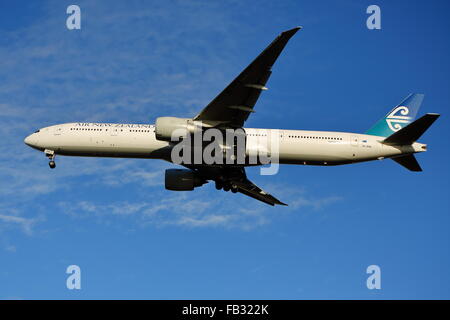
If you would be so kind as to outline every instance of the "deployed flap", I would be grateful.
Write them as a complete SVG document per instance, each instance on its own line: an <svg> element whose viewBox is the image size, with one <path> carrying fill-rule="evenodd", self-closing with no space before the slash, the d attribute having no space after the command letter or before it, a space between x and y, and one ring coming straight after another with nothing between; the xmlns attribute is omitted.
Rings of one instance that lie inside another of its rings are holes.
<svg viewBox="0 0 450 320"><path fill-rule="evenodd" d="M419 172L423 170L422 169L417 161L417 160L413 154L410 154L412 155L408 155L394 158L391 159L393 160L404 167L411 171Z"/></svg>
<svg viewBox="0 0 450 320"><path fill-rule="evenodd" d="M423 133L429 128L440 115L433 113L428 113L417 120L413 122L391 135L383 141L384 144L393 145L409 145L413 143L418 140Z"/></svg>
<svg viewBox="0 0 450 320"><path fill-rule="evenodd" d="M237 188L238 192L246 195L263 202L269 204L273 206L276 204L281 205L287 205L264 191L249 180L246 175L245 168L235 168L233 169L224 169L228 171L227 175L228 177L228 181Z"/></svg>
<svg viewBox="0 0 450 320"><path fill-rule="evenodd" d="M233 184L237 186L238 188L238 192L239 192L256 199L271 205L274 206L275 204L288 206L287 205L271 195L265 192L257 186L247 179L244 180L246 181L233 181Z"/></svg>
<svg viewBox="0 0 450 320"><path fill-rule="evenodd" d="M246 68L211 102L193 119L195 120L223 124L232 127L242 127L251 112L259 97L262 90L266 90L265 85L270 76L272 67L275 62L289 40L301 27L297 27L282 33Z"/></svg>
<svg viewBox="0 0 450 320"><path fill-rule="evenodd" d="M206 180L211 180L229 183L232 186L236 187L238 192L273 206L276 205L287 205L268 193L267 193L250 181L247 177L244 167L217 167L184 165L186 167L195 171Z"/></svg>

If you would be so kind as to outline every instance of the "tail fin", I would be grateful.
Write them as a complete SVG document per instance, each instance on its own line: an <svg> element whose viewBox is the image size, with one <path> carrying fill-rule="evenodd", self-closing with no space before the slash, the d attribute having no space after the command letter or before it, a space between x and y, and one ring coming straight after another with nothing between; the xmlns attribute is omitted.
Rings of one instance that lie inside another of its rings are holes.
<svg viewBox="0 0 450 320"><path fill-rule="evenodd" d="M417 160L413 154L409 154L411 155L399 156L401 157L392 158L392 160L393 160L404 167L411 171L419 172L423 170L422 169L417 161Z"/></svg>
<svg viewBox="0 0 450 320"><path fill-rule="evenodd" d="M403 128L414 120L418 111L423 100L424 96L423 94L410 94L399 104L388 113L385 117L381 119L372 127L365 134L378 136L387 137Z"/></svg>
<svg viewBox="0 0 450 320"><path fill-rule="evenodd" d="M440 115L435 113L428 113L423 116L417 120L413 122L386 138L382 143L390 145L409 145L413 143L418 140L423 133L429 128Z"/></svg>

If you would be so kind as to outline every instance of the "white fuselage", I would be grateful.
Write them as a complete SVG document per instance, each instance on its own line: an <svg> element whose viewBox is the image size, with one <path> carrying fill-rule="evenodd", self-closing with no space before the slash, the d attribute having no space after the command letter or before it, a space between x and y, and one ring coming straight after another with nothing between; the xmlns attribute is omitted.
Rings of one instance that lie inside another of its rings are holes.
<svg viewBox="0 0 450 320"><path fill-rule="evenodd" d="M246 145L247 153L252 151L270 150L271 139L267 139L267 135L279 137L277 141L279 153L278 161L282 164L333 165L381 159L406 154L425 151L426 145L418 143L406 146L390 146L380 143L385 138L371 135L339 132L268 129L245 128L247 140ZM164 159L170 161L170 151L173 146L169 142L157 140L155 136L155 126L148 124L119 124L97 123L68 123L43 128L32 134L25 139L26 144L41 151L50 150L59 155L78 156Z"/></svg>

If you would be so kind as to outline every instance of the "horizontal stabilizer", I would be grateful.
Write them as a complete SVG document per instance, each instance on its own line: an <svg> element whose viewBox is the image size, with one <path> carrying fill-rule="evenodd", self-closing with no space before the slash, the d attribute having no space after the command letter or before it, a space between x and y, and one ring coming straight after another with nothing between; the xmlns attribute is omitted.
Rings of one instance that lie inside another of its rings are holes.
<svg viewBox="0 0 450 320"><path fill-rule="evenodd" d="M429 128L440 115L433 113L428 113L417 120L411 123L405 127L394 133L381 142L388 145L409 145L413 143L418 140L423 133Z"/></svg>
<svg viewBox="0 0 450 320"><path fill-rule="evenodd" d="M411 171L419 172L423 170L422 169L417 161L417 160L413 154L410 154L412 155L408 155L394 158L391 159L393 160L404 167Z"/></svg>

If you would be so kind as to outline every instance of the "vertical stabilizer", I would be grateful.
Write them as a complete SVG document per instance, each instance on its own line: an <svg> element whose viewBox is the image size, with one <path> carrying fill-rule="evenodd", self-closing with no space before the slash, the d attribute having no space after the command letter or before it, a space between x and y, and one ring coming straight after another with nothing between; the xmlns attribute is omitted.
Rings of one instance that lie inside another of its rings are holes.
<svg viewBox="0 0 450 320"><path fill-rule="evenodd" d="M423 100L424 96L423 94L411 94L389 112L386 116L381 119L372 127L366 132L366 134L378 136L387 137L401 129L406 126L414 120L418 111Z"/></svg>

